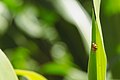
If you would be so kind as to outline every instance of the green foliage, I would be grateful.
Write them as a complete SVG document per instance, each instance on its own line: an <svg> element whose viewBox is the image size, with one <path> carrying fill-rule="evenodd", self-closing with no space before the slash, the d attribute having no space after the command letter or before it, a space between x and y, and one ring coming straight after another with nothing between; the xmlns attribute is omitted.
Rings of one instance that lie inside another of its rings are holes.
<svg viewBox="0 0 120 80"><path fill-rule="evenodd" d="M101 10L100 7L100 0L94 0L94 14L91 10L92 8L92 0L1 0L0 3L0 48L5 52L8 57L10 61L9 61L5 63L6 60L2 61L1 59L5 58L2 53L0 60L0 79L3 78L15 80L9 77L13 75L15 77L16 76L13 69L7 69L7 63L11 66L8 62L11 62L14 69L31 70L39 73L44 75L49 80L87 80L87 76L88 58L90 58L89 69L89 78L92 78L92 80L100 80L97 78L106 78L107 80L116 79L120 80L120 48L119 50L120 44L120 26L119 28L120 22L120 5L119 0L101 0ZM104 37L105 46L107 57L108 62L107 63L107 73L106 70L106 59L103 42L103 37ZM92 51L91 46L92 43L94 43L98 46L96 51ZM26 80L20 77L20 80ZM99 65L101 69L97 69ZM92 15L92 21L90 15ZM91 55L89 53L91 49ZM101 30L103 31L103 35L102 34ZM10 74L6 74L9 72Z"/></svg>
<svg viewBox="0 0 120 80"><path fill-rule="evenodd" d="M93 0L94 4L94 8L92 18L92 41L91 50L89 62L88 71L88 79L91 80L106 80L106 71L107 65L106 67L107 63L106 56L103 43L102 36L101 28L99 18L99 12L100 8L99 10L100 6L99 8L100 4L100 0L96 1Z"/></svg>
<svg viewBox="0 0 120 80"><path fill-rule="evenodd" d="M1 64L0 64L0 78L1 80L18 80L17 75L23 76L26 77L28 80L48 80L44 78L43 76L31 71L25 71L25 70L16 70L14 71L14 70L10 62L9 62L8 58L5 56L5 54L0 50L0 59L1 61L0 61ZM15 73L15 72L17 72ZM16 75L16 74L18 74ZM21 65L20 65L21 66Z"/></svg>

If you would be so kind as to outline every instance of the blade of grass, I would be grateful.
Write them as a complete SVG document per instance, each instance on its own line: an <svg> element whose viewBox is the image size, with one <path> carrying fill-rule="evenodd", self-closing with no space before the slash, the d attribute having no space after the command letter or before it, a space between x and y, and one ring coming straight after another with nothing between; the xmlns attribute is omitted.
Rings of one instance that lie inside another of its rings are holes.
<svg viewBox="0 0 120 80"><path fill-rule="evenodd" d="M29 80L48 80L45 78L41 75L32 71L22 70L17 70L19 69L15 70L17 75L23 76L27 78Z"/></svg>
<svg viewBox="0 0 120 80"><path fill-rule="evenodd" d="M92 43L90 55L89 59L88 74L88 79L91 80L106 80L106 63L107 65L106 55L105 53L103 41L101 28L99 16L100 6L100 0L93 0L94 8L92 16Z"/></svg>
<svg viewBox="0 0 120 80"><path fill-rule="evenodd" d="M6 56L2 51L1 49L0 51L0 80L18 80L17 75L16 75L14 70L10 62Z"/></svg>

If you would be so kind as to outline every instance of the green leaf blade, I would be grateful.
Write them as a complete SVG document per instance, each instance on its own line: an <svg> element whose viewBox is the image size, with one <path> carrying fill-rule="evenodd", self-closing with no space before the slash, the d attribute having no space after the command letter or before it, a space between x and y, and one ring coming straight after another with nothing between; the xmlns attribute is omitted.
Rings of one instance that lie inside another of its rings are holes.
<svg viewBox="0 0 120 80"><path fill-rule="evenodd" d="M95 14L97 17L95 18L99 18L100 5L101 0L93 0L94 10L95 8Z"/></svg>
<svg viewBox="0 0 120 80"><path fill-rule="evenodd" d="M99 16L100 0L93 0L94 4L94 9L96 10L93 10L92 19L92 42L91 51L89 59L88 74L88 79L91 80L106 80L106 71L107 61L105 52L104 47L102 34L100 20L99 21ZM93 44L94 42L94 46Z"/></svg>
<svg viewBox="0 0 120 80"><path fill-rule="evenodd" d="M97 80L106 80L106 65L107 67L106 63L107 65L106 55L103 44L102 39L100 35L100 32L98 27L96 27L96 43L98 47L98 49L96 51L96 56L97 70ZM97 26L97 25L96 24L96 26Z"/></svg>
<svg viewBox="0 0 120 80"><path fill-rule="evenodd" d="M93 49L91 49L89 58L88 71L88 79L91 80L97 80L97 72L96 59L96 53L91 50ZM96 33L95 20L94 14L92 14L92 42L96 43Z"/></svg>

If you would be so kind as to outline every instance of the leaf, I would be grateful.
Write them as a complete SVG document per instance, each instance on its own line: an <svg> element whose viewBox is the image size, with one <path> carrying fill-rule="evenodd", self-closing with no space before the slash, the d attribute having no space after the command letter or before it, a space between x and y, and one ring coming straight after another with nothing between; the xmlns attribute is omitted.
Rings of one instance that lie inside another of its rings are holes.
<svg viewBox="0 0 120 80"><path fill-rule="evenodd" d="M54 0L54 1L52 0L51 1L62 17L67 21L71 23L76 26L78 30L82 37L84 45L85 45L85 50L86 48L87 53L90 53L91 36L91 29L92 29L91 25L92 23L90 18L88 14L82 6L77 0Z"/></svg>
<svg viewBox="0 0 120 80"><path fill-rule="evenodd" d="M17 75L23 76L27 78L29 80L48 80L45 78L41 75L32 71L22 70L17 70L19 69L15 70Z"/></svg>
<svg viewBox="0 0 120 80"><path fill-rule="evenodd" d="M94 9L96 9L91 12L93 12L92 17L92 43L90 55L89 59L88 72L88 79L91 80L106 80L106 63L107 65L106 55L105 53L103 41L101 28L99 16L100 6L100 0L93 0L94 5Z"/></svg>
<svg viewBox="0 0 120 80"><path fill-rule="evenodd" d="M16 75L14 70L10 62L4 53L0 50L0 80L18 80L17 75Z"/></svg>
<svg viewBox="0 0 120 80"><path fill-rule="evenodd" d="M17 13L19 14L15 17L15 21L16 23L18 28L19 28L31 37L36 38L41 38L43 35L43 28L40 26L42 25L39 21L36 16L37 12L37 9L36 8L32 6L33 7L30 6L25 7L23 10L22 9L20 13Z"/></svg>
<svg viewBox="0 0 120 80"><path fill-rule="evenodd" d="M64 64L60 64L53 62L49 63L48 63L44 65L41 69L43 73L51 75L54 75L65 76L68 72L71 67L71 66Z"/></svg>
<svg viewBox="0 0 120 80"><path fill-rule="evenodd" d="M73 67L67 72L69 73L65 76L64 80L88 80L87 73L83 71L76 68L73 68Z"/></svg>
<svg viewBox="0 0 120 80"><path fill-rule="evenodd" d="M98 18L99 18L100 6L100 4L101 0L93 0L94 10L95 10L95 14L97 17Z"/></svg>

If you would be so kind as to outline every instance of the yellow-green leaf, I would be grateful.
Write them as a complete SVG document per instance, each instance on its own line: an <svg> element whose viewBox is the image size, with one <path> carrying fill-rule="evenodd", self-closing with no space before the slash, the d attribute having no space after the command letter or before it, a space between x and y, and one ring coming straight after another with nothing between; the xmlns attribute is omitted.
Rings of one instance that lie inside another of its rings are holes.
<svg viewBox="0 0 120 80"><path fill-rule="evenodd" d="M17 75L23 76L27 78L29 80L48 80L46 78L39 74L32 71L22 70L17 70L19 69L15 70Z"/></svg>
<svg viewBox="0 0 120 80"><path fill-rule="evenodd" d="M98 18L99 17L100 5L101 0L93 0L93 2L95 14L97 17Z"/></svg>
<svg viewBox="0 0 120 80"><path fill-rule="evenodd" d="M100 0L93 0L94 6L92 17L92 42L90 55L89 59L88 74L88 79L91 80L106 80L106 65L107 63L106 56L104 48L102 33L101 28L99 16L100 6Z"/></svg>

